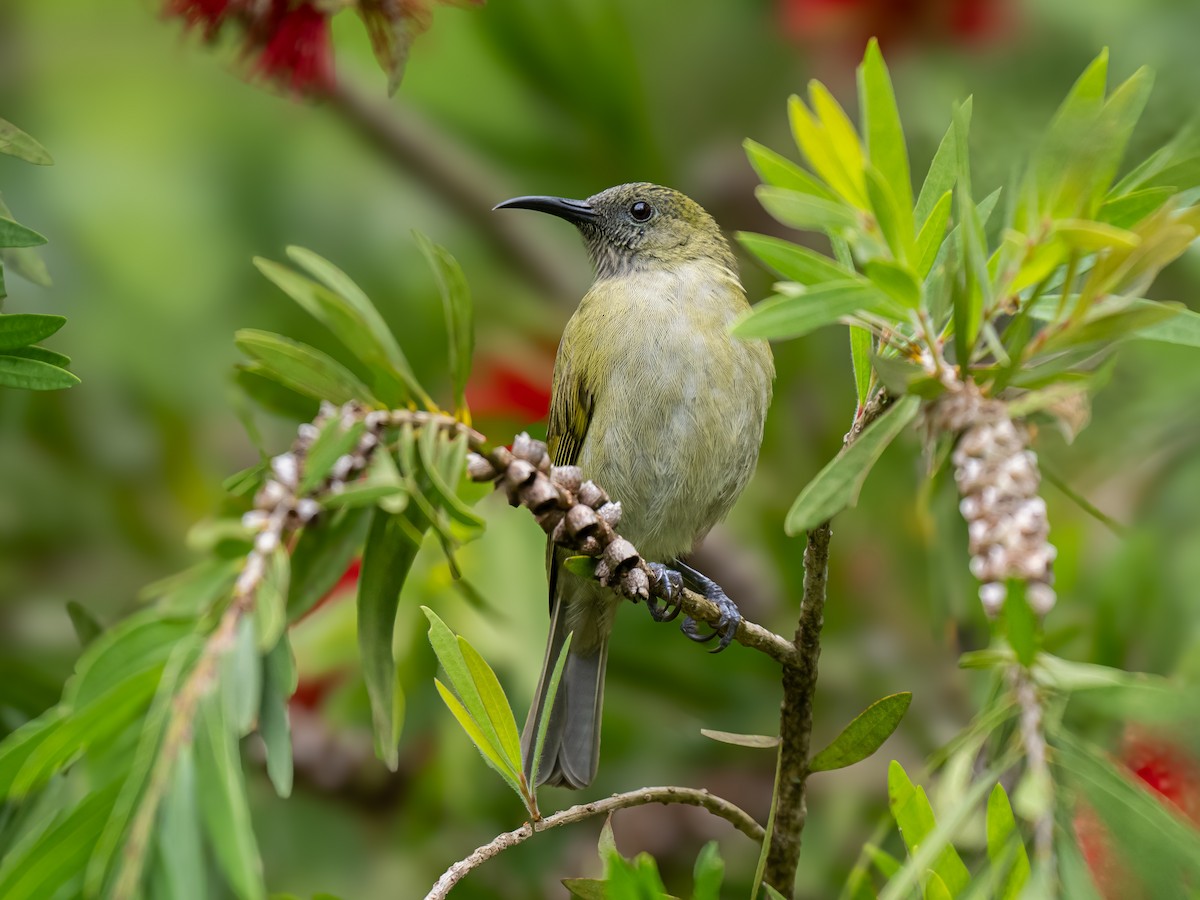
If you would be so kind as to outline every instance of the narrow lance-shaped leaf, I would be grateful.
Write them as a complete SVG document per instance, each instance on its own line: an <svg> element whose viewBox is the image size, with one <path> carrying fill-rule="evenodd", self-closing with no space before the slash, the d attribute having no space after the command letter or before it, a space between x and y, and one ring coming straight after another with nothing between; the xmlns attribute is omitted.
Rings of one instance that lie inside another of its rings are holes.
<svg viewBox="0 0 1200 900"><path fill-rule="evenodd" d="M377 755L394 771L398 764L398 742L401 723L396 715L396 667L392 645L400 593L420 545L410 535L413 531L422 535L428 525L419 512L410 509L398 517L376 507L364 550L358 592L358 638L363 669L371 705Z"/></svg>
<svg viewBox="0 0 1200 900"><path fill-rule="evenodd" d="M351 509L340 512L329 512L302 530L293 550L287 602L288 621L293 622L309 610L338 583L362 548L370 525L370 509Z"/></svg>
<svg viewBox="0 0 1200 900"><path fill-rule="evenodd" d="M474 718L454 693L439 680L435 678L435 686L444 703L477 749L491 768L498 773L518 796L524 799L520 784L520 773L511 766L509 762L484 732L479 721Z"/></svg>
<svg viewBox="0 0 1200 900"><path fill-rule="evenodd" d="M769 749L779 746L780 738L776 736L736 733L702 728L699 733L712 740L727 744L759 749Z"/></svg>
<svg viewBox="0 0 1200 900"><path fill-rule="evenodd" d="M845 280L826 283L803 292L774 296L757 304L733 326L733 334L743 338L782 339L801 337L819 328L834 324L849 316L862 312L886 313L898 308L898 304L888 294L872 283L860 280Z"/></svg>
<svg viewBox="0 0 1200 900"><path fill-rule="evenodd" d="M872 38L869 42L862 62L857 71L860 108L868 158L892 188L901 213L909 217L913 204L910 170L905 140L891 79L876 39Z"/></svg>
<svg viewBox="0 0 1200 900"><path fill-rule="evenodd" d="M172 900L205 900L210 896L207 888L208 866L205 857L197 799L196 772L193 749L189 746L182 749L175 763L170 786L164 798L154 841L155 863L147 896L168 897Z"/></svg>
<svg viewBox="0 0 1200 900"><path fill-rule="evenodd" d="M856 326L850 326L849 330L851 351L851 359L855 384L857 405L861 409L866 401L870 391L872 375L871 356L873 348L873 337L867 329Z"/></svg>
<svg viewBox="0 0 1200 900"><path fill-rule="evenodd" d="M767 186L761 186L755 189L755 196L770 215L786 226L802 230L836 232L857 226L859 219L854 209L842 202L829 200L792 190Z"/></svg>
<svg viewBox="0 0 1200 900"><path fill-rule="evenodd" d="M460 634L457 638L457 643L480 696L484 710L497 735L499 747L514 771L520 772L522 764L519 735L511 706L495 673L478 652Z"/></svg>
<svg viewBox="0 0 1200 900"><path fill-rule="evenodd" d="M286 386L304 395L338 404L355 400L371 405L379 405L371 391L350 371L326 354L308 345L268 332L252 329L242 329L235 334L235 343L240 349L261 363L265 372Z"/></svg>
<svg viewBox="0 0 1200 900"><path fill-rule="evenodd" d="M72 387L80 383L80 379L72 373L58 366L22 355L13 355L0 354L0 386L10 387L28 390L56 390Z"/></svg>
<svg viewBox="0 0 1200 900"><path fill-rule="evenodd" d="M4 119L0 119L0 153L12 156L37 165L51 165L53 161L48 151L36 140L18 127Z"/></svg>
<svg viewBox="0 0 1200 900"><path fill-rule="evenodd" d="M772 236L741 232L736 235L739 243L763 263L787 280L804 285L816 285L826 282L856 278L855 273L816 251Z"/></svg>
<svg viewBox="0 0 1200 900"><path fill-rule="evenodd" d="M0 314L0 352L22 348L47 338L60 330L66 321L65 317L58 315L28 314Z"/></svg>
<svg viewBox="0 0 1200 900"><path fill-rule="evenodd" d="M23 248L37 246L47 243L46 238L37 232L6 217L0 215L0 248Z"/></svg>
<svg viewBox="0 0 1200 900"><path fill-rule="evenodd" d="M909 853L915 855L923 842L930 838L936 826L933 810L923 789L913 784L898 762L892 761L889 768L888 781L889 804ZM953 846L947 843L936 855L932 868L955 894L966 889L970 880L969 873Z"/></svg>
<svg viewBox="0 0 1200 900"><path fill-rule="evenodd" d="M886 448L916 415L920 402L919 398L910 395L900 399L875 422L870 426L843 452L834 458L804 489L793 504L785 520L785 530L790 535L799 534L815 527L856 502L858 494L870 470Z"/></svg>
<svg viewBox="0 0 1200 900"><path fill-rule="evenodd" d="M1002 885L996 895L997 900L1018 900L1030 875L1030 863L1015 821L1010 803L1002 785L997 783L989 796L986 818L988 856L993 866L1005 865L1007 869L1003 878Z"/></svg>
<svg viewBox="0 0 1200 900"><path fill-rule="evenodd" d="M809 194L831 201L837 201L837 196L816 178L811 174L792 161L754 141L747 139L743 145L750 163L764 184Z"/></svg>
<svg viewBox="0 0 1200 900"><path fill-rule="evenodd" d="M835 165L846 178L851 189L846 197L860 207L865 207L866 195L864 180L865 161L862 145L852 123L839 103L821 82L814 80L809 82L809 95L813 111L825 134Z"/></svg>
<svg viewBox="0 0 1200 900"><path fill-rule="evenodd" d="M232 725L226 719L220 696L212 695L200 701L195 728L194 746L196 755L197 793L208 842L229 886L241 900L265 900L266 893L261 862L251 821L245 783Z"/></svg>
<svg viewBox="0 0 1200 900"><path fill-rule="evenodd" d="M944 194L952 189L956 178L958 150L955 124L952 120L935 153L916 203L914 213L915 225L923 227L935 205ZM972 100L970 96L955 112L955 119L962 115L969 124L972 108Z"/></svg>
<svg viewBox="0 0 1200 900"><path fill-rule="evenodd" d="M413 233L434 274L442 299L445 313L449 345L450 367L453 380L456 409L465 410L465 388L469 376L474 346L473 315L472 301L466 279L461 267L445 248L435 244L418 231Z"/></svg>
<svg viewBox="0 0 1200 900"><path fill-rule="evenodd" d="M877 751L899 725L911 702L913 695L909 692L901 692L884 697L872 704L850 722L846 727L830 744L811 759L809 766L811 772L826 771L846 767L867 758Z"/></svg>
<svg viewBox="0 0 1200 900"><path fill-rule="evenodd" d="M326 423L312 443L305 455L302 476L297 489L298 494L302 495L310 493L328 477L332 468L339 458L353 451L365 430L365 423L360 421L355 422L348 428L344 428L339 417L335 417Z"/></svg>
<svg viewBox="0 0 1200 900"><path fill-rule="evenodd" d="M288 637L284 634L263 660L262 694L258 719L258 729L266 750L266 765L268 776L280 797L290 797L293 779L293 759L290 726L287 704L296 687L297 674Z"/></svg>

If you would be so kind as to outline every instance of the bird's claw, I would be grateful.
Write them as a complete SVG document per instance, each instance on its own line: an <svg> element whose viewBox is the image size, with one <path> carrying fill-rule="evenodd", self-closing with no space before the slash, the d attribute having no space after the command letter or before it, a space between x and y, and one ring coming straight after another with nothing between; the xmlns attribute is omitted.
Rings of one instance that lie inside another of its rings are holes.
<svg viewBox="0 0 1200 900"><path fill-rule="evenodd" d="M647 564L653 577L652 591L646 602L649 613L656 622L668 622L676 618L680 611L680 601L684 589L683 578L681 573L661 563L651 562ZM665 601L661 604L657 603L657 596L662 596Z"/></svg>
<svg viewBox="0 0 1200 900"><path fill-rule="evenodd" d="M740 612L737 607L716 584L711 582L705 593L707 598L717 606L720 611L720 616L712 632L706 634L701 632L696 621L690 615L681 623L680 630L691 640L702 643L710 641L719 636L719 643L709 652L718 653L727 648L732 641L742 620Z"/></svg>

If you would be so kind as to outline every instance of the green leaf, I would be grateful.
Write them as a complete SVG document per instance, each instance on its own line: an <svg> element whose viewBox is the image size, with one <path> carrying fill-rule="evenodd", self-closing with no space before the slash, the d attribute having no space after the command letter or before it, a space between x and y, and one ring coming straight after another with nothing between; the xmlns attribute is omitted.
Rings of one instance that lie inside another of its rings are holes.
<svg viewBox="0 0 1200 900"><path fill-rule="evenodd" d="M872 370L871 359L873 347L873 337L870 331L864 328L851 325L849 329L852 365L855 384L857 405L861 408L865 404L870 392L872 380Z"/></svg>
<svg viewBox="0 0 1200 900"><path fill-rule="evenodd" d="M1061 238L1067 247L1087 253L1099 252L1114 247L1131 250L1141 242L1140 236L1133 232L1101 222L1076 219L1059 219L1054 222L1052 230L1054 234Z"/></svg>
<svg viewBox="0 0 1200 900"><path fill-rule="evenodd" d="M1107 201L1101 206L1097 214L1098 220L1118 228L1129 229L1162 207L1175 192L1174 188L1164 187L1162 188L1150 188L1134 191Z"/></svg>
<svg viewBox="0 0 1200 900"><path fill-rule="evenodd" d="M303 395L289 386L285 387L265 365L258 363L239 363L234 366L233 381L246 397L268 412L294 422L309 422L317 416L319 407L316 399L308 395Z"/></svg>
<svg viewBox="0 0 1200 900"><path fill-rule="evenodd" d="M953 192L949 190L940 196L930 211L916 239L914 258L918 277L925 278L932 269L945 239L951 212Z"/></svg>
<svg viewBox="0 0 1200 900"><path fill-rule="evenodd" d="M243 329L236 332L235 343L241 350L261 363L264 372L285 386L307 396L339 405L354 400L373 406L379 405L370 390L351 372L326 354L312 347L269 332L252 329Z"/></svg>
<svg viewBox="0 0 1200 900"><path fill-rule="evenodd" d="M866 169L866 187L870 205L881 233L892 255L898 262L905 263L912 260L914 253L914 233L912 219L908 209L901 209L893 191L884 178L872 165Z"/></svg>
<svg viewBox="0 0 1200 900"><path fill-rule="evenodd" d="M911 702L913 696L909 691L886 696L872 704L850 722L842 732L824 749L811 758L809 772L827 771L846 767L867 758L877 751L899 725Z"/></svg>
<svg viewBox="0 0 1200 900"><path fill-rule="evenodd" d="M580 555L576 555L565 558L562 563L563 567L568 571L582 578L589 580L594 580L596 568L598 560L594 557Z"/></svg>
<svg viewBox="0 0 1200 900"><path fill-rule="evenodd" d="M43 900L58 895L61 888L79 876L108 818L121 785L117 781L89 794L73 809L54 823L37 840L21 844L7 852L0 863L0 895L7 900Z"/></svg>
<svg viewBox="0 0 1200 900"><path fill-rule="evenodd" d="M735 733L703 728L699 730L701 735L718 742L744 747L764 749L777 747L780 743L780 738L776 736Z"/></svg>
<svg viewBox="0 0 1200 900"><path fill-rule="evenodd" d="M724 877L725 864L720 855L718 843L714 840L705 844L698 855L693 871L693 891L691 900L720 900L720 891Z"/></svg>
<svg viewBox="0 0 1200 900"><path fill-rule="evenodd" d="M1200 348L1200 314L1188 309L1169 307L1177 309L1175 314L1163 320L1144 325L1136 329L1131 336L1138 339ZM1136 308L1156 301L1138 300L1133 303Z"/></svg>
<svg viewBox="0 0 1200 900"><path fill-rule="evenodd" d="M876 39L872 38L869 42L862 62L857 71L858 90L863 132L867 147L867 157L893 191L899 210L908 220L911 228L913 202L910 170L905 139L890 76Z"/></svg>
<svg viewBox="0 0 1200 900"><path fill-rule="evenodd" d="M838 102L821 82L812 79L809 83L809 97L813 112L817 118L839 179L845 178L847 186L844 196L861 208L865 206L866 195L864 180L865 159L862 145L852 123ZM827 177L831 184L835 183Z"/></svg>
<svg viewBox="0 0 1200 900"><path fill-rule="evenodd" d="M435 686L441 698L489 766L500 775L519 797L524 799L520 784L521 774L511 767L505 758L492 742L489 735L485 734L480 722L473 717L450 689L439 680L435 678Z"/></svg>
<svg viewBox="0 0 1200 900"><path fill-rule="evenodd" d="M470 371L474 347L473 310L471 297L465 276L459 264L446 249L433 243L422 233L414 231L414 236L434 273L444 307L449 344L450 369L452 376L456 409L462 410L466 409L465 390Z"/></svg>
<svg viewBox="0 0 1200 900"><path fill-rule="evenodd" d="M366 428L365 421L356 421L348 428L344 428L340 416L332 419L324 425L304 456L302 476L296 491L300 495L310 494L324 481L339 458L353 452Z"/></svg>
<svg viewBox="0 0 1200 900"><path fill-rule="evenodd" d="M482 702L483 709L498 738L498 746L514 772L520 772L522 767L520 739L511 706L495 673L478 652L461 635L457 637L458 645Z"/></svg>
<svg viewBox="0 0 1200 900"><path fill-rule="evenodd" d="M76 635L81 647L85 648L104 632L104 627L95 617L92 613L76 601L68 601L66 609Z"/></svg>
<svg viewBox="0 0 1200 900"><path fill-rule="evenodd" d="M1111 343L1136 336L1143 337L1147 329L1167 324L1183 311L1183 307L1161 303L1134 304L1128 308L1092 317L1056 333L1043 344L1043 352L1055 351L1101 343ZM1176 334L1184 333L1182 328Z"/></svg>
<svg viewBox="0 0 1200 900"><path fill-rule="evenodd" d="M789 227L801 230L835 232L856 227L859 223L859 215L854 209L839 201L832 201L788 189L760 185L755 191L755 195L766 211L776 220Z"/></svg>
<svg viewBox="0 0 1200 900"><path fill-rule="evenodd" d="M986 819L987 844L989 859L994 867L1004 866L1006 870L1002 886L997 893L997 900L1018 900L1030 875L1030 864L1024 845L1018 832L1010 803L1002 785L997 783L989 796Z"/></svg>
<svg viewBox="0 0 1200 900"><path fill-rule="evenodd" d="M793 504L785 520L785 532L791 536L807 531L828 520L837 513L854 504L871 468L894 438L915 418L920 402L919 398L909 395L900 399L856 439L854 443L833 459L804 489Z"/></svg>
<svg viewBox="0 0 1200 900"><path fill-rule="evenodd" d="M290 796L293 783L293 761L291 735L287 704L297 685L297 674L290 644L285 633L264 659L262 689L258 723L258 730L265 746L267 773L278 795L285 798Z"/></svg>
<svg viewBox="0 0 1200 900"><path fill-rule="evenodd" d="M80 379L76 375L57 366L21 355L14 354L8 355L0 354L0 386L31 390L55 390L68 388L80 383Z"/></svg>
<svg viewBox="0 0 1200 900"><path fill-rule="evenodd" d="M208 609L215 601L227 597L243 565L242 559L228 559L216 558L206 560L188 569L146 586L138 594L139 601L146 602L157 600L159 614L197 616Z"/></svg>
<svg viewBox="0 0 1200 900"><path fill-rule="evenodd" d="M11 796L13 783L31 756L38 752L42 746L62 728L68 715L62 705L53 706L41 715L27 722L5 737L0 744L0 800Z"/></svg>
<svg viewBox="0 0 1200 900"><path fill-rule="evenodd" d="M857 183L834 147L834 142L826 125L818 120L798 96L793 95L789 100L788 110L790 123L795 141L814 173L825 181L841 198L865 207L865 192L861 185L861 147L858 151L858 162ZM811 82L810 87L817 83Z"/></svg>
<svg viewBox="0 0 1200 900"><path fill-rule="evenodd" d="M807 285L812 285L855 278L857 274L816 251L775 237L739 231L736 237L740 244L767 266L789 281Z"/></svg>
<svg viewBox="0 0 1200 900"><path fill-rule="evenodd" d="M836 323L856 313L890 311L895 305L895 301L873 284L857 280L844 280L820 285L800 293L776 295L757 304L734 324L732 334L742 338L786 339L800 337L822 327Z"/></svg>
<svg viewBox="0 0 1200 900"><path fill-rule="evenodd" d="M865 273L869 280L901 306L910 309L919 309L922 298L922 288L915 275L907 266L884 259L875 259L868 262L865 267Z"/></svg>
<svg viewBox="0 0 1200 900"><path fill-rule="evenodd" d="M88 646L75 665L75 673L64 686L63 701L75 710L80 710L99 701L110 690L130 677L163 665L171 655L179 641L195 631L196 623L192 620L162 615L161 610L149 609L131 615L103 633Z"/></svg>
<svg viewBox="0 0 1200 900"><path fill-rule="evenodd" d="M923 789L913 784L899 763L893 760L889 766L888 781L889 805L910 855L915 856L923 843L930 837L936 826L933 810ZM951 843L946 843L936 855L932 868L942 879L954 895L966 889L970 880L969 872Z"/></svg>
<svg viewBox="0 0 1200 900"><path fill-rule="evenodd" d="M111 887L127 877L136 883L140 878L146 855L122 852L131 819L142 802L159 765L160 750L175 707L176 693L182 679L192 670L203 649L203 641L198 634L190 634L177 642L173 648L144 721L117 799L103 831L94 843L84 876L84 895L89 896L104 896L106 880Z"/></svg>
<svg viewBox="0 0 1200 900"><path fill-rule="evenodd" d="M370 697L377 755L394 771L398 765L398 741L401 722L396 715L396 663L393 653L393 638L400 594L420 544L409 535L424 533L428 525L418 511L408 510L398 517L377 508L374 512L363 555L357 602L358 618L358 637L364 677Z"/></svg>
<svg viewBox="0 0 1200 900"><path fill-rule="evenodd" d="M569 896L581 900L609 900L605 881L601 879L583 878L567 878L560 881L568 891Z"/></svg>
<svg viewBox="0 0 1200 900"><path fill-rule="evenodd" d="M290 557L285 547L277 546L267 562L265 573L256 595L253 613L253 629L256 636L256 645L259 653L265 653L277 644L287 622L286 606L289 588L290 568Z"/></svg>
<svg viewBox="0 0 1200 900"><path fill-rule="evenodd" d="M218 692L224 707L226 718L238 739L250 733L259 710L261 699L262 668L261 657L256 644L256 627L250 616L242 616L237 623L231 646L219 659L218 670Z"/></svg>
<svg viewBox="0 0 1200 900"><path fill-rule="evenodd" d="M926 881L923 895L925 900L953 900L954 896L951 892L942 878L936 871L930 870L926 874Z"/></svg>
<svg viewBox="0 0 1200 900"><path fill-rule="evenodd" d="M45 264L38 251L31 248L0 248L0 270L5 269L20 276L31 283L43 287L50 287L52 282ZM0 215L4 208L0 200Z"/></svg>
<svg viewBox="0 0 1200 900"><path fill-rule="evenodd" d="M62 328L66 321L65 317L58 315L26 314L0 315L0 353L26 347L54 334Z"/></svg>
<svg viewBox="0 0 1200 900"><path fill-rule="evenodd" d="M743 144L750 163L764 184L809 194L824 199L837 202L837 196L811 174L790 160L754 141L747 139Z"/></svg>
<svg viewBox="0 0 1200 900"><path fill-rule="evenodd" d="M886 880L890 880L896 876L902 868L902 863L892 855L881 848L868 844L865 850L870 856L872 863Z"/></svg>
<svg viewBox="0 0 1200 900"><path fill-rule="evenodd" d="M1036 615L1026 601L1025 583L1017 579L1008 579L1004 609L1004 623L1007 638L1015 653L1018 661L1023 667L1029 667L1037 654L1039 629Z"/></svg>
<svg viewBox="0 0 1200 900"><path fill-rule="evenodd" d="M573 632L568 632L561 648L547 687L541 715L537 724L529 784L535 787L538 783L539 769L550 718L573 636ZM609 829L611 836L611 827L606 825Z"/></svg>
<svg viewBox="0 0 1200 900"><path fill-rule="evenodd" d="M459 467L454 474L454 484L458 482L465 471L465 435L460 437L459 444L451 444L444 430L434 427L424 427L417 445L419 459L431 490L439 506L447 511L451 517L473 531L482 530L485 524L483 518L461 499L442 474L440 461L452 452L459 461Z"/></svg>
<svg viewBox="0 0 1200 900"><path fill-rule="evenodd" d="M53 165L53 160L49 153L38 141L16 126L4 119L0 119L0 153L15 157L37 165Z"/></svg>
<svg viewBox="0 0 1200 900"><path fill-rule="evenodd" d="M952 190L956 179L958 154L956 121L962 116L969 125L972 109L972 98L968 97L960 106L955 109L952 123L947 129L934 155L915 206L914 215L915 222L923 227L927 223L932 210L946 192Z"/></svg>
<svg viewBox="0 0 1200 900"><path fill-rule="evenodd" d="M47 239L37 232L20 224L5 216L0 216L0 248L23 248L37 246L47 243Z"/></svg>
<svg viewBox="0 0 1200 900"><path fill-rule="evenodd" d="M208 840L218 864L234 894L243 900L265 900L266 893L261 862L253 829L235 734L224 713L224 706L219 696L212 695L200 701L195 726L196 785L201 814Z"/></svg>
<svg viewBox="0 0 1200 900"><path fill-rule="evenodd" d="M1096 211L1113 182L1135 126L1144 108L1153 84L1153 75L1149 68L1142 66L1113 92L1099 113L1089 146L1085 148L1085 157L1091 189L1086 198L1088 213Z"/></svg>
<svg viewBox="0 0 1200 900"><path fill-rule="evenodd" d="M419 383L405 355L377 309L358 285L336 266L309 250L293 246L287 248L288 257L324 285L327 291L267 261L269 271L256 261L262 271L312 315L327 326L344 346L351 350L370 370L389 405L399 405L407 393L430 407L432 400ZM273 277L280 273L287 273L282 281Z"/></svg>
<svg viewBox="0 0 1200 900"><path fill-rule="evenodd" d="M287 616L289 622L294 622L315 606L339 581L363 546L371 523L369 509L350 509L322 516L315 524L307 526L300 534L292 554L291 569L287 600Z"/></svg>
<svg viewBox="0 0 1200 900"><path fill-rule="evenodd" d="M197 782L195 758L191 746L186 746L180 753L174 765L169 789L164 797L157 827L157 838L154 842L155 863L152 873L151 888L145 896L167 898L174 900L205 900L210 896L207 888L208 870L200 827L201 823L197 800Z"/></svg>

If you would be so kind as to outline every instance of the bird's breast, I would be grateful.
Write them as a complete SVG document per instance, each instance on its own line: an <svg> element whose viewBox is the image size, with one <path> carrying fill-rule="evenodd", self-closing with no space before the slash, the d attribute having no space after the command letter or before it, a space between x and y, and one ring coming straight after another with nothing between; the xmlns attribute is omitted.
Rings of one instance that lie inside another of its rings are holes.
<svg viewBox="0 0 1200 900"><path fill-rule="evenodd" d="M740 285L730 271L714 264L688 264L669 272L645 272L624 277L621 284L591 293L575 317L585 316L584 328L571 330L598 340L594 358L602 367L596 381L594 414L579 459L585 474L606 488L625 507L620 530L649 558L664 559L686 552L727 512L750 477L757 458L774 373L766 343L741 341L729 335L730 325L747 307Z"/></svg>

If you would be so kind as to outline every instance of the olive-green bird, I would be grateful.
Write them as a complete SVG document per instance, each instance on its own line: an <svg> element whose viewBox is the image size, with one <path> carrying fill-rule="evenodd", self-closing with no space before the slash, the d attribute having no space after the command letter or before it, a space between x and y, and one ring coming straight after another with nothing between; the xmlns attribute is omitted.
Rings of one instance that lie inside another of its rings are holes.
<svg viewBox="0 0 1200 900"><path fill-rule="evenodd" d="M584 201L539 196L514 198L496 207L533 209L566 219L579 229L594 263L596 278L565 329L555 362L548 442L554 465L575 465L623 505L619 529L647 560L673 561L674 569L658 563L654 572L675 593L685 582L717 603L724 613L713 634L700 634L694 621L685 618L682 630L695 641L721 636L717 651L729 643L741 618L736 607L713 581L679 562L730 509L755 468L775 371L768 344L731 337L731 324L749 308L730 247L713 218L695 202L675 190L643 182L612 187ZM565 552L548 550L551 628L543 669L522 739L527 778L530 774L536 725L544 705L548 679L568 632L574 634L549 723L538 781L580 789L591 783L598 768L601 713L608 642L620 595L571 573L561 565ZM657 619L670 617L652 607Z"/></svg>

